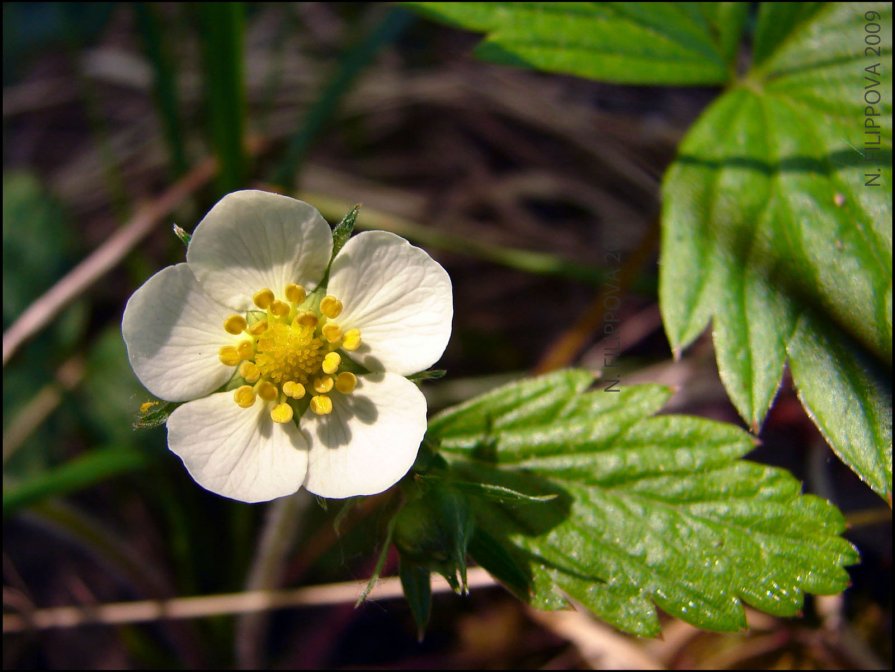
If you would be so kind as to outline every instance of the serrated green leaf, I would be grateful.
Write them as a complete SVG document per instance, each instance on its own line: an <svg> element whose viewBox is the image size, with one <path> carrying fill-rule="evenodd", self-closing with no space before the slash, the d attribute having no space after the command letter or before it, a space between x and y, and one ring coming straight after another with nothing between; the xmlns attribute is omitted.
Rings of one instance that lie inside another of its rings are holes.
<svg viewBox="0 0 895 672"><path fill-rule="evenodd" d="M480 58L502 64L520 66L626 84L723 84L732 78L740 36L747 13L747 3L578 3L572 2L478 3L410 2L405 4L429 17L458 27L487 33L487 38L475 51Z"/></svg>
<svg viewBox="0 0 895 672"><path fill-rule="evenodd" d="M582 371L566 371L506 386L437 416L429 429L449 462L449 479L486 484L523 495L507 501L479 495L470 497L475 526L469 549L472 556L515 594L540 609L564 608L568 595L616 627L638 635L656 635L660 628L655 606L702 628L733 631L745 627L743 602L776 615L791 616L799 612L805 593L827 594L842 591L850 581L843 567L858 560L854 547L839 536L845 525L841 514L825 500L801 494L800 484L783 470L739 460L754 447L750 436L734 426L683 416L652 416L668 392L655 386L629 387L616 394L587 390L593 375Z"/></svg>
<svg viewBox="0 0 895 672"><path fill-rule="evenodd" d="M761 425L779 386L787 356L791 361L802 400L838 455L882 497L891 493L891 416L878 411L891 406L891 387L866 383L867 377L888 378L892 360L891 91L891 6L880 3L824 3L820 4L764 3L759 10L754 67L741 84L718 99L690 130L664 180L660 300L667 334L676 352L691 343L712 319L720 376L737 410L756 431ZM883 63L865 52L866 11L878 13ZM866 115L865 90L880 92L879 117ZM834 342L838 358L818 357L817 344ZM881 128L866 135L865 119Z"/></svg>
<svg viewBox="0 0 895 672"><path fill-rule="evenodd" d="M873 490L881 494L891 493L892 473L892 404L891 378L849 342L840 333L830 330L828 325L812 323L807 315L801 322L789 344L793 378L804 406L830 445L839 447L837 451L841 458L864 479Z"/></svg>

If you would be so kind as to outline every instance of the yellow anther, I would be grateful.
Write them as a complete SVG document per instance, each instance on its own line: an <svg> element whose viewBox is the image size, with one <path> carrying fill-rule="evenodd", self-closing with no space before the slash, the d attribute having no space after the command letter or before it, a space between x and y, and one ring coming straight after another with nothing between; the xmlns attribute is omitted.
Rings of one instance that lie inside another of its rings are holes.
<svg viewBox="0 0 895 672"><path fill-rule="evenodd" d="M256 293L253 297L253 301L255 305L264 310L265 310L275 301L274 293L269 289L265 288Z"/></svg>
<svg viewBox="0 0 895 672"><path fill-rule="evenodd" d="M268 328L268 322L265 320L260 320L254 324L248 329L249 333L254 336L258 336L265 332Z"/></svg>
<svg viewBox="0 0 895 672"><path fill-rule="evenodd" d="M219 358L222 364L229 366L236 366L241 360L241 359L236 347L232 346L222 346L219 351Z"/></svg>
<svg viewBox="0 0 895 672"><path fill-rule="evenodd" d="M320 394L324 394L331 391L335 382L331 376L326 375L317 377L313 380L313 387L316 392Z"/></svg>
<svg viewBox="0 0 895 672"><path fill-rule="evenodd" d="M317 326L318 322L317 316L309 312L304 312L298 314L293 321L293 325L298 326L303 326L313 328Z"/></svg>
<svg viewBox="0 0 895 672"><path fill-rule="evenodd" d="M286 298L293 304L301 304L306 298L306 291L302 286L295 284L288 284L285 289Z"/></svg>
<svg viewBox="0 0 895 672"><path fill-rule="evenodd" d="M335 387L340 393L347 394L353 392L357 384L357 377L352 372L342 372L335 378Z"/></svg>
<svg viewBox="0 0 895 672"><path fill-rule="evenodd" d="M279 423L287 423L291 421L293 417L293 409L289 404L284 402L277 405L271 410L270 414L273 421Z"/></svg>
<svg viewBox="0 0 895 672"><path fill-rule="evenodd" d="M239 373L246 382L253 384L258 381L261 375L260 369L253 362L245 361L240 366Z"/></svg>
<svg viewBox="0 0 895 672"><path fill-rule="evenodd" d="M330 352L324 357L321 368L327 374L335 374L341 363L341 356L335 352Z"/></svg>
<svg viewBox="0 0 895 672"><path fill-rule="evenodd" d="M334 296L328 295L321 300L320 307L320 311L327 317L331 319L338 317L341 313L343 308L342 302Z"/></svg>
<svg viewBox="0 0 895 672"><path fill-rule="evenodd" d="M236 349L240 360L249 360L253 358L254 354L254 343L251 341L243 341L238 345Z"/></svg>
<svg viewBox="0 0 895 672"><path fill-rule="evenodd" d="M304 397L306 392L303 384L293 381L288 381L284 383L282 388L285 395L295 399L300 399Z"/></svg>
<svg viewBox="0 0 895 672"><path fill-rule="evenodd" d="M251 386L247 385L243 385L234 391L234 399L237 405L243 408L250 408L255 402L256 397L255 392Z"/></svg>
<svg viewBox="0 0 895 672"><path fill-rule="evenodd" d="M335 324L329 323L322 327L323 336L329 343L337 343L342 336L341 328Z"/></svg>
<svg viewBox="0 0 895 672"><path fill-rule="evenodd" d="M342 344L342 348L347 351L354 351L361 345L361 337L360 330L356 328L347 331L344 335L344 339Z"/></svg>
<svg viewBox="0 0 895 672"><path fill-rule="evenodd" d="M142 414L146 414L155 406L160 403L156 401L148 401L141 404L138 411Z"/></svg>
<svg viewBox="0 0 895 672"><path fill-rule="evenodd" d="M324 395L315 395L310 402L310 408L312 412L318 415L326 415L331 413L333 409L333 405L331 399Z"/></svg>
<svg viewBox="0 0 895 672"><path fill-rule="evenodd" d="M278 395L277 389L271 382L264 381L257 385L256 386L258 395L265 401L275 401Z"/></svg>
<svg viewBox="0 0 895 672"><path fill-rule="evenodd" d="M287 316L290 310L290 306L286 303L278 300L274 300L270 306L271 312L278 317L283 317Z"/></svg>
<svg viewBox="0 0 895 672"><path fill-rule="evenodd" d="M243 316L237 315L232 315L227 318L224 324L224 328L229 334L237 335L243 332L247 326L247 321Z"/></svg>

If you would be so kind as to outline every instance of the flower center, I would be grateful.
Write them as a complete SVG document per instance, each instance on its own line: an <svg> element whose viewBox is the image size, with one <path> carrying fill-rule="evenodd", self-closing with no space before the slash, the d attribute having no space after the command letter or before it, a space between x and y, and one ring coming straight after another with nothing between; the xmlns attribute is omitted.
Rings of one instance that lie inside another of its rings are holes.
<svg viewBox="0 0 895 672"><path fill-rule="evenodd" d="M255 362L261 373L274 383L279 384L292 380L306 386L312 377L320 371L320 366L327 351L326 346L320 338L315 337L315 329L310 326L299 325L293 326L275 322L269 325L268 329L262 333L257 342Z"/></svg>
<svg viewBox="0 0 895 672"><path fill-rule="evenodd" d="M225 320L224 329L232 335L244 334L245 338L236 345L223 346L219 352L220 361L225 365L238 367L237 372L245 383L234 390L234 402L245 409L253 406L257 398L274 404L270 413L273 420L282 423L291 422L296 411L302 412L308 408L315 414L326 415L333 411L331 393L350 394L358 383L355 374L344 369L344 362L340 351L354 351L361 345L360 331L356 329L343 330L336 320L343 310L342 302L329 294L318 300L314 295L309 297L300 285L290 284L284 290L285 301L277 299L272 290L265 288L255 294L252 301L261 310L253 310L244 315L232 315ZM309 392L312 396L307 402L302 402Z"/></svg>

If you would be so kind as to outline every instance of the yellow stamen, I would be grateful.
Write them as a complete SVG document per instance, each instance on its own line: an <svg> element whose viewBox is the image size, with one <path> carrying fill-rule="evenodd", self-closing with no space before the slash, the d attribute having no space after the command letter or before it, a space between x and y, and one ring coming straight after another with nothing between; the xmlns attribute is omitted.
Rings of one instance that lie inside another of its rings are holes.
<svg viewBox="0 0 895 672"><path fill-rule="evenodd" d="M265 310L273 303L275 298L272 290L265 288L256 293L253 297L254 304L263 310Z"/></svg>
<svg viewBox="0 0 895 672"><path fill-rule="evenodd" d="M321 369L327 374L335 374L341 363L341 356L335 352L330 352L324 357Z"/></svg>
<svg viewBox="0 0 895 672"><path fill-rule="evenodd" d="M160 403L156 401L148 401L141 404L138 411L142 414L146 414L155 406Z"/></svg>
<svg viewBox="0 0 895 672"><path fill-rule="evenodd" d="M285 395L295 399L300 399L304 397L306 392L303 384L293 381L288 381L283 384L283 391Z"/></svg>
<svg viewBox="0 0 895 672"><path fill-rule="evenodd" d="M356 328L347 331L344 335L344 340L342 344L342 348L347 351L354 351L361 345L361 337L360 330Z"/></svg>
<svg viewBox="0 0 895 672"><path fill-rule="evenodd" d="M244 341L238 345L237 350L238 355L241 360L249 360L253 358L254 354L254 343L251 341Z"/></svg>
<svg viewBox="0 0 895 672"><path fill-rule="evenodd" d="M270 307L271 312L278 317L284 317L289 314L290 308L287 303L277 300L273 301Z"/></svg>
<svg viewBox="0 0 895 672"><path fill-rule="evenodd" d="M298 314L293 321L293 325L309 327L313 328L317 326L318 322L317 316L310 312L304 312Z"/></svg>
<svg viewBox="0 0 895 672"><path fill-rule="evenodd" d="M247 385L243 385L234 391L234 399L237 405L243 408L249 408L255 403L256 397L255 392L251 386Z"/></svg>
<svg viewBox="0 0 895 672"><path fill-rule="evenodd" d="M265 332L268 328L268 322L265 320L261 320L251 326L248 330L250 334L254 336L258 336Z"/></svg>
<svg viewBox="0 0 895 672"><path fill-rule="evenodd" d="M240 366L239 371L240 374L247 383L251 383L253 384L258 381L261 375L260 369L252 362L248 361L244 361Z"/></svg>
<svg viewBox="0 0 895 672"><path fill-rule="evenodd" d="M333 405L331 399L324 395L317 395L311 398L310 407L311 411L318 415L326 415L331 413L333 409Z"/></svg>
<svg viewBox="0 0 895 672"><path fill-rule="evenodd" d="M236 347L232 346L222 346L219 351L219 358L222 364L229 366L236 366L241 360L241 359Z"/></svg>
<svg viewBox="0 0 895 672"><path fill-rule="evenodd" d="M274 401L277 397L277 388L269 382L264 381L256 385L258 395L265 401Z"/></svg>
<svg viewBox="0 0 895 672"><path fill-rule="evenodd" d="M306 291L302 286L295 284L288 284L285 289L286 298L293 304L301 304L306 298Z"/></svg>
<svg viewBox="0 0 895 672"><path fill-rule="evenodd" d="M313 382L313 389L320 394L324 394L332 390L334 384L333 377L327 375L316 377Z"/></svg>
<svg viewBox="0 0 895 672"><path fill-rule="evenodd" d="M321 300L320 307L320 311L329 318L333 319L337 317L341 314L343 307L342 302L334 296L328 295Z"/></svg>
<svg viewBox="0 0 895 672"><path fill-rule="evenodd" d="M273 421L279 423L287 423L291 421L293 417L293 409L289 404L284 402L279 404L272 409L270 414Z"/></svg>
<svg viewBox="0 0 895 672"><path fill-rule="evenodd" d="M335 387L340 393L347 394L353 392L357 384L357 377L352 372L342 372L336 378L335 383Z"/></svg>
<svg viewBox="0 0 895 672"><path fill-rule="evenodd" d="M241 333L246 329L247 325L246 319L242 316L238 315L231 315L226 320L224 324L225 329L229 334L237 335Z"/></svg>
<svg viewBox="0 0 895 672"><path fill-rule="evenodd" d="M323 335L328 342L333 343L337 343L342 336L341 328L337 324L327 323L322 329Z"/></svg>
<svg viewBox="0 0 895 672"><path fill-rule="evenodd" d="M258 340L256 349L257 353L254 361L266 379L275 384L280 385L288 381L296 381L308 386L312 377L320 374L320 365L327 351L322 340L314 336L314 330L306 327L292 327L273 320L269 329Z"/></svg>

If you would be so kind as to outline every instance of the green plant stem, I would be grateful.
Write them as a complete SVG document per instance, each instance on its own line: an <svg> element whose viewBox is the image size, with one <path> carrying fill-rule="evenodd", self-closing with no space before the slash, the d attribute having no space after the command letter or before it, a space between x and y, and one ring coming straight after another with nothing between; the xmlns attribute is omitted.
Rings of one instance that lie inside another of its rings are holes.
<svg viewBox="0 0 895 672"><path fill-rule="evenodd" d="M246 591L268 590L278 587L284 571L286 557L296 537L301 524L301 519L311 500L302 490L293 495L276 500L270 506L255 556L246 584ZM265 636L269 615L263 612L244 615L238 619L235 641L237 664L242 669L261 669L264 665L263 656Z"/></svg>

